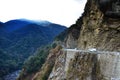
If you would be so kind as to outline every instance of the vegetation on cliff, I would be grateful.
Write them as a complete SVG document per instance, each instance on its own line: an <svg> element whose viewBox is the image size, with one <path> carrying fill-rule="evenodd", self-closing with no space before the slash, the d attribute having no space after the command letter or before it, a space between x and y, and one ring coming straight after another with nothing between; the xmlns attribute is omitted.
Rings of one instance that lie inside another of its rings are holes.
<svg viewBox="0 0 120 80"><path fill-rule="evenodd" d="M0 62L1 60L0 69L0 77L2 77L7 74L13 72L13 71L21 69L22 66L24 61L31 55L33 55L36 50L40 47L51 43L57 35L66 29L66 28L67 27L56 24L42 21L45 23L36 22L25 20L17 19L19 20L12 20L5 23L0 23L0 47L1 51L0 58L1 56Z"/></svg>
<svg viewBox="0 0 120 80"><path fill-rule="evenodd" d="M60 51L62 47L61 46L57 46L53 49L51 49L49 54L46 60L46 61L38 73L37 72L33 79L34 80L47 80L55 64L55 61L61 53Z"/></svg>
<svg viewBox="0 0 120 80"><path fill-rule="evenodd" d="M13 59L9 56L11 55L6 54L6 52L2 51L1 49L0 52L0 80L2 80L2 76L3 76L7 73L11 72L17 69L18 67L18 63L17 65L15 60L11 60Z"/></svg>
<svg viewBox="0 0 120 80"><path fill-rule="evenodd" d="M49 75L51 71L51 70L54 65L55 58L56 56L55 57L56 53L60 50L57 50L61 48L61 47L56 45L56 43L53 43L53 44L45 46L37 50L34 56L31 56L27 59L29 60L26 60L23 66L23 69L18 79L19 80L31 80L33 77L33 75L36 75L34 74L40 71L38 70L43 70L43 72L42 74L41 72L42 80L46 80L46 77L47 79ZM48 62L44 64L45 61L48 60L49 59L49 62ZM44 66L48 65L46 66L48 67L45 67L45 70L44 67L43 68L43 69L41 67L43 66L46 65ZM50 54L49 56L49 53L52 53L53 55ZM49 58L47 58L48 56Z"/></svg>
<svg viewBox="0 0 120 80"><path fill-rule="evenodd" d="M74 24L68 29L56 38L56 39L61 41L66 45L62 45L66 48L76 48L85 51L78 53L80 52L76 53L73 51L69 52L71 51L64 52L64 51L61 53L66 53L56 58L54 53L58 53L61 51L57 51L53 49L53 50L52 54L50 51L49 55L46 60L45 63L39 71L40 72L35 73L34 77L30 78L33 80L47 80L49 75L49 80L59 80L63 79L68 80L103 80L120 79L120 71L119 67L120 63L119 58L120 60L120 53L110 54L111 53L105 54L104 52L106 51L120 51L120 6L119 7L120 1L118 0L88 0L86 5L85 8L83 15L77 20L76 24ZM83 52L92 48L96 48L96 50L101 51L104 53L99 54L95 51L88 53L90 52ZM69 58L68 61L70 58L70 62L68 63L67 63L67 58ZM67 55L67 54L71 54L69 53L74 53L68 56ZM65 67L69 68L67 69L69 70L65 70ZM77 54L74 56L72 55ZM52 78L51 76L52 74ZM62 78L61 76L62 74Z"/></svg>

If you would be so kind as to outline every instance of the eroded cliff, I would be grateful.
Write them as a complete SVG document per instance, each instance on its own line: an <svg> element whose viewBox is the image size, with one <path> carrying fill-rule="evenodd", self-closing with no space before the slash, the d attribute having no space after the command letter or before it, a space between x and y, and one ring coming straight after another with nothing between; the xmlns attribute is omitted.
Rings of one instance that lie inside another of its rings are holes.
<svg viewBox="0 0 120 80"><path fill-rule="evenodd" d="M84 13L82 29L80 30L80 34L78 42L78 47L81 49L96 48L100 50L118 51L120 51L120 16L118 16L120 13L120 11L118 12L112 11L112 9L110 10L115 13L116 13L116 14L117 17L112 18L116 15L113 15L112 16L112 12L111 15L110 15L106 13L108 13L110 8L111 8L111 6L115 5L115 3L120 3L120 1L115 0L115 2L110 2L112 0L105 0L108 1L110 5L111 4L113 4L109 6L108 5L105 6L101 8L103 8L102 10L98 7L101 7L101 4L100 6L98 0L88 0L87 4L85 8L85 13ZM105 7L106 8L108 6L108 7L106 10L105 8L106 12L103 11L104 8ZM116 9L120 9L120 4L119 7ZM102 0L101 1L102 3ZM117 7L117 4L116 5ZM118 15L117 14L118 13Z"/></svg>
<svg viewBox="0 0 120 80"><path fill-rule="evenodd" d="M50 74L48 78L45 79L46 80L119 80L120 78L120 0L88 0L86 4L84 12L82 16L77 20L76 24L72 25L68 30L67 36L64 38L65 48L64 48L57 52L58 54L60 51L60 54L52 60L53 59L48 59L45 64L43 66L43 68L49 67L46 64L50 64L50 62L54 62L54 64L51 69L51 73L49 70L45 75L44 73L44 76L49 73ZM36 75L33 80L45 80L43 79L41 79L41 75ZM93 49L95 51L90 51L89 49ZM37 74L45 72L43 71L41 71ZM73 49L73 48L77 48L78 49ZM54 53L50 53L49 55L52 54Z"/></svg>
<svg viewBox="0 0 120 80"><path fill-rule="evenodd" d="M71 33L68 33L68 35L66 41L66 47L69 48L76 48L79 50L85 50L83 51L76 51L71 49L71 51L69 50L65 50L67 51L63 54L64 64L62 64L62 67L57 64L61 63L61 62L58 57L56 64L58 66L54 66L52 73L51 72L52 78L50 75L49 80L64 80L62 79L71 80L119 80L120 78L120 34L120 1L118 0L88 0L86 5L85 10L81 18L79 19L78 20L74 26L74 28L71 28ZM96 48L97 51L93 52L87 50L92 49L92 48ZM65 76L59 76L60 73ZM74 35L74 33L80 34L78 35ZM75 29L79 30L78 32L74 30ZM79 29L77 28L78 26L79 28Z"/></svg>

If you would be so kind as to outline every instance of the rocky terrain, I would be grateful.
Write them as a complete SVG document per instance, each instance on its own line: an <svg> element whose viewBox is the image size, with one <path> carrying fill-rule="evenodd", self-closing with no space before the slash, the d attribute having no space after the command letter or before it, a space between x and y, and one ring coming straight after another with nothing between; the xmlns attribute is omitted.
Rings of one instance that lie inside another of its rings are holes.
<svg viewBox="0 0 120 80"><path fill-rule="evenodd" d="M43 66L36 74L31 80L120 80L120 0L87 0L83 15L76 21L76 24L72 25L67 31L66 35L64 38L63 42L64 46L63 49L60 50L56 52L56 54L60 54L56 57L54 55L52 59L50 59L48 55L48 58ZM43 68L45 68L49 67L45 64L51 64L49 63L53 61L54 61L54 63L52 67L52 70L41 76L41 73L45 73L47 71ZM49 73L49 77L48 74L45 79L42 79L42 76L44 76ZM50 53L48 54L51 55L54 53L54 52Z"/></svg>

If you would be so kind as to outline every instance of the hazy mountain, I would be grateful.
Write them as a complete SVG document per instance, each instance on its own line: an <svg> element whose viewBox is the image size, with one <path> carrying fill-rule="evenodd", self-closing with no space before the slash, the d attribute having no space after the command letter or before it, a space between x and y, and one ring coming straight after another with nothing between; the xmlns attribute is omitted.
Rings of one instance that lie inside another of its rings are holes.
<svg viewBox="0 0 120 80"><path fill-rule="evenodd" d="M34 53L37 49L37 48L50 43L53 41L56 36L64 30L67 28L65 26L57 25L59 24L50 23L50 21L48 25L48 22L41 21L41 22L39 25L38 22L32 21L34 22L27 20L18 19L16 20L12 20L5 23L0 22L0 45L1 53L5 53L4 54L5 55L9 55L10 58L6 59L8 57L3 56L5 60L5 61L2 59L0 59L1 62L3 62L2 66L4 66L4 70L1 66L1 63L0 66L0 71L1 77L3 72L3 70L5 74L19 68L23 64L24 60ZM8 64L11 64L11 62L14 64L10 65ZM12 67L12 69L10 68L8 67ZM7 62L10 61L10 63ZM0 55L1 56L2 54L0 54ZM45 24L46 22L46 26ZM1 71L2 69L2 73Z"/></svg>

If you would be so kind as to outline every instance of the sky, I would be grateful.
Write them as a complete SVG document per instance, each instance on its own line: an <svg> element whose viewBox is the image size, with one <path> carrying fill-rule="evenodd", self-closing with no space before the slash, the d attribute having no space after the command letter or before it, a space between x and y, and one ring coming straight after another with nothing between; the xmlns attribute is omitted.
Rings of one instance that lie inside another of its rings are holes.
<svg viewBox="0 0 120 80"><path fill-rule="evenodd" d="M76 21L80 16L83 12L84 8L84 6L87 0L0 0L0 21L4 22L15 19L19 19L23 18L33 20L45 20L55 23L67 26L68 27L76 22Z"/></svg>

